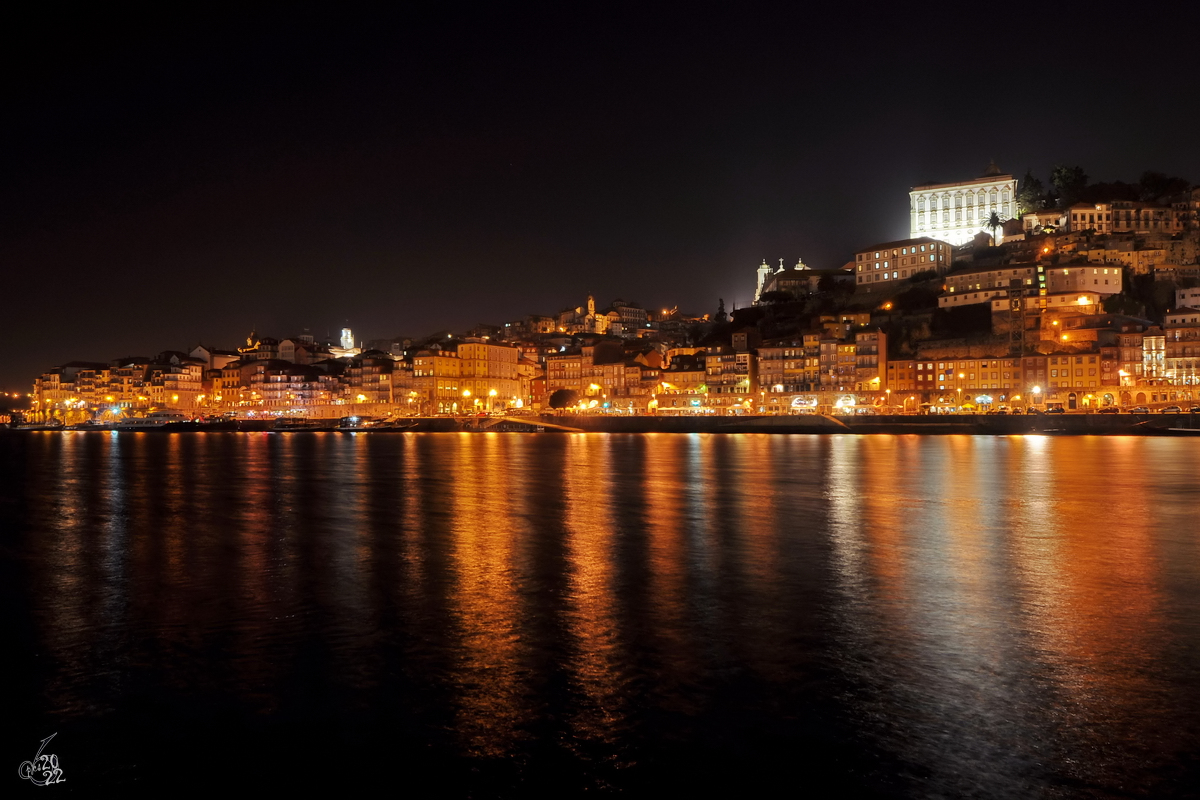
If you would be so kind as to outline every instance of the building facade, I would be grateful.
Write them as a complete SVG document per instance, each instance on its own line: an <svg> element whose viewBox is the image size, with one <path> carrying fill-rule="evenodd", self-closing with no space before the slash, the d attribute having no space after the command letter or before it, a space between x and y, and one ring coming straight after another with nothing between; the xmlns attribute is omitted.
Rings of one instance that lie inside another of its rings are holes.
<svg viewBox="0 0 1200 800"><path fill-rule="evenodd" d="M972 180L954 183L928 183L913 188L910 192L910 238L930 237L957 246L968 244L979 233L992 233L986 226L992 213L996 214L1001 222L1017 216L1017 181L1009 174L1004 174L992 163L983 176Z"/></svg>
<svg viewBox="0 0 1200 800"><path fill-rule="evenodd" d="M878 244L856 252L853 261L856 291L888 292L896 290L899 285L905 283L913 276L934 270L938 275L946 274L953 262L954 252L952 245L929 237L910 239Z"/></svg>

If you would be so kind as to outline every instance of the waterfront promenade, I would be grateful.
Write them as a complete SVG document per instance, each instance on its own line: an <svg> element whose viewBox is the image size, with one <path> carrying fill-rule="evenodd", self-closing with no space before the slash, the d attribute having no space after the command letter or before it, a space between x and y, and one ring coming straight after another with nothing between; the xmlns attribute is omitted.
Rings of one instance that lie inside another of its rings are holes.
<svg viewBox="0 0 1200 800"><path fill-rule="evenodd" d="M172 423L158 428L124 432L269 432L289 434L323 432L378 433L501 432L576 433L698 433L817 434L1013 435L1032 434L1063 435L1200 435L1200 414L1038 414L1001 415L981 414L896 415L691 416L607 415L472 416L404 417L386 421L365 421L352 426L329 419L326 426L280 426L272 419L230 420L212 424L197 422ZM15 429L77 432L119 432L107 426L82 429L33 427Z"/></svg>

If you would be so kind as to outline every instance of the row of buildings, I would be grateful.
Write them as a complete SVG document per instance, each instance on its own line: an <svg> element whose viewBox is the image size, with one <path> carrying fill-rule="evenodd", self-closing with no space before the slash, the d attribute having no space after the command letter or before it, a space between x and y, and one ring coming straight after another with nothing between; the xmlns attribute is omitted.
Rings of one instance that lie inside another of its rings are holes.
<svg viewBox="0 0 1200 800"><path fill-rule="evenodd" d="M911 238L862 247L841 269L813 270L800 261L791 268L758 267L755 309L695 317L617 299L603 309L592 299L553 315L533 315L501 325L479 325L462 337L442 333L422 340L384 340L357 347L348 328L337 342L319 342L307 335L281 339L252 335L235 351L204 346L102 363L72 362L39 375L33 389L34 418L74 420L178 408L198 415L291 416L517 413L567 406L599 413L798 413L843 407L906 410L1056 403L1068 408L1188 402L1200 395L1200 188L1170 206L1112 203L1102 208L1039 212L1016 219L1017 183L992 166L984 176L958 184L925 184L910 192ZM1156 320L1105 311L1139 276L1176 289L1174 309ZM803 313L784 331L755 313L830 295L842 297L844 311ZM968 336L933 335L936 314L967 316L984 327ZM924 306L901 302L916 289Z"/></svg>
<svg viewBox="0 0 1200 800"><path fill-rule="evenodd" d="M422 344L404 355L372 350L300 363L276 357L259 358L261 341L239 353L198 346L188 353L167 351L153 358L119 359L109 363L73 362L38 376L32 393L36 417L70 420L144 413L154 409L178 409L205 415L219 414L330 417L352 414L456 414L547 409L557 392L567 392L570 405L612 413L787 413L850 406L887 406L913 411L932 406L961 407L1060 402L1068 408L1176 402L1200 398L1200 312L1185 302L1200 304L1200 289L1180 290L1180 305L1160 326L1134 317L1103 313L1096 294L1080 293L1074 303L1057 306L1033 304L1017 318L1026 337L1020 349L1011 347L1012 309L993 303L995 335L991 342L927 340L913 357L890 356L887 329L893 315L886 309L820 317L817 330L765 341L755 326L733 331L728 341L689 347L659 337L618 338L607 334L546 335L517 341L469 337ZM309 357L321 349L311 342Z"/></svg>
<svg viewBox="0 0 1200 800"><path fill-rule="evenodd" d="M909 206L911 238L930 237L957 247L969 244L979 236L996 234L997 242L1023 232L1029 234L1060 231L1152 235L1169 235L1200 229L1200 187L1166 202L1154 202L1117 199L1096 203L1081 202L1066 207L1019 211L1019 186L1013 175L1004 173L992 162L981 177L950 183L926 183L911 189ZM1002 224L1000 230L989 229L993 216Z"/></svg>

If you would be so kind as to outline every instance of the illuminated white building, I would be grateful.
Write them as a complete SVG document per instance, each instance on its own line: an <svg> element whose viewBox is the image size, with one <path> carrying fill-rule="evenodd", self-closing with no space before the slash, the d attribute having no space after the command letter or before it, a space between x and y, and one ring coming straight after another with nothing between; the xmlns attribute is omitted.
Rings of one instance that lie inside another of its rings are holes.
<svg viewBox="0 0 1200 800"><path fill-rule="evenodd" d="M757 271L757 284L754 299L755 305L759 302L765 286L773 272L771 266L766 263L765 258ZM782 259L780 259L780 270L782 270Z"/></svg>
<svg viewBox="0 0 1200 800"><path fill-rule="evenodd" d="M775 283L774 290L781 290L780 281L775 277L785 272L782 257L779 261L778 270L774 270L764 259L757 271L757 285L754 300L755 304L759 303L762 293L770 291L769 284ZM811 269L799 259L796 265L791 269L795 271L806 271Z"/></svg>
<svg viewBox="0 0 1200 800"><path fill-rule="evenodd" d="M342 329L338 347L330 346L329 351L332 357L336 358L351 357L361 354L362 349L354 346L354 339L352 331L348 326Z"/></svg>
<svg viewBox="0 0 1200 800"><path fill-rule="evenodd" d="M982 177L962 182L941 184L932 183L914 187L910 194L910 234L912 238L929 237L958 246L968 244L980 231L992 235L986 225L992 212L996 213L1001 222L1016 216L1017 182L1012 175L1002 173L993 162ZM1003 236L999 227L995 232L998 240Z"/></svg>

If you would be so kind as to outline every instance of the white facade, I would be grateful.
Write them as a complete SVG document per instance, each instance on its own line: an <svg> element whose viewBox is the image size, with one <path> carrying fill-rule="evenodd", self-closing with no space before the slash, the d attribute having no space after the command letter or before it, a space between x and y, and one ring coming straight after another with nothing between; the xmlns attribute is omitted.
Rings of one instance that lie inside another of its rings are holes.
<svg viewBox="0 0 1200 800"><path fill-rule="evenodd" d="M1003 174L993 165L983 177L958 183L930 184L914 187L910 194L910 234L911 238L930 237L958 246L966 245L980 232L991 234L986 224L992 212L996 213L1001 222L1017 216L1017 182L1012 175ZM996 237L1002 239L1002 230L996 229Z"/></svg>
<svg viewBox="0 0 1200 800"><path fill-rule="evenodd" d="M1176 308L1182 308L1186 307L1193 308L1200 308L1200 288L1177 288L1175 295L1175 304Z"/></svg>
<svg viewBox="0 0 1200 800"><path fill-rule="evenodd" d="M757 271L757 285L753 303L758 303L763 292L766 284L772 274L772 268L768 265L764 259ZM781 260L781 270L782 268L782 258Z"/></svg>
<svg viewBox="0 0 1200 800"><path fill-rule="evenodd" d="M774 276L784 272L783 259L780 258L778 270L773 271L772 267L766 263L765 258L759 267L757 273L757 286L754 299L755 304L759 304L761 296L770 284ZM801 260L791 269L797 271L803 271L811 269Z"/></svg>
<svg viewBox="0 0 1200 800"><path fill-rule="evenodd" d="M1045 269L1047 292L1052 293L1088 291L1103 295L1119 294L1123 288L1121 268L1089 264L1085 265L1057 266Z"/></svg>

